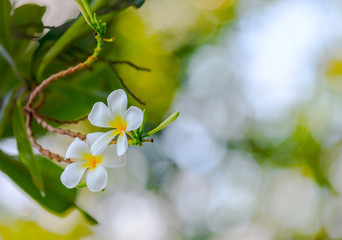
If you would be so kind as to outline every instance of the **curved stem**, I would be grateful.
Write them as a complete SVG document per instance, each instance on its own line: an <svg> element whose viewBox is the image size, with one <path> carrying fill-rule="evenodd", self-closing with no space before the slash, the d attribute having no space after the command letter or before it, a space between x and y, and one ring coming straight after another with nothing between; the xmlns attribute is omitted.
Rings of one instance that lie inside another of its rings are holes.
<svg viewBox="0 0 342 240"><path fill-rule="evenodd" d="M72 137L78 137L83 140L85 140L85 135L67 130L56 128L46 122L36 111L33 106L34 102L37 97L48 85L61 78L69 75L90 66L93 62L97 60L103 46L104 40L98 36L96 36L97 46L94 50L93 54L86 59L85 61L67 69L52 75L46 79L31 92L27 103L24 107L25 112L26 116L26 130L28 134L32 146L37 148L41 154L57 161L62 162L71 163L71 159L65 159L61 156L48 150L43 148L40 144L38 144L34 136L32 129L32 119L34 118L41 126L49 131L71 136Z"/></svg>
<svg viewBox="0 0 342 240"><path fill-rule="evenodd" d="M50 151L44 148L39 144L37 142L33 134L32 127L31 129L32 118L32 114L30 113L26 113L26 125L25 123L27 133L32 146L38 149L41 154L55 160L59 162L63 162L68 163L68 164L72 162L70 159L65 159L61 156Z"/></svg>

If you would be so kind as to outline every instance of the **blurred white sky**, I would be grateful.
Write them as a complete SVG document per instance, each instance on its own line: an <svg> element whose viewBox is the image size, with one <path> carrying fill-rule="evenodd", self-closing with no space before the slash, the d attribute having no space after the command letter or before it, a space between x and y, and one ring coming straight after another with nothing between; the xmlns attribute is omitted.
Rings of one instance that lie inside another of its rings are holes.
<svg viewBox="0 0 342 240"><path fill-rule="evenodd" d="M237 26L236 34L232 38L227 38L227 44L235 51L236 73L244 83L244 91L257 117L269 118L289 111L309 98L314 93L317 76L320 72L319 63L327 46L341 37L341 9L337 7L337 1L303 0L269 1L264 9L250 9L242 15ZM231 40L234 42L232 47Z"/></svg>

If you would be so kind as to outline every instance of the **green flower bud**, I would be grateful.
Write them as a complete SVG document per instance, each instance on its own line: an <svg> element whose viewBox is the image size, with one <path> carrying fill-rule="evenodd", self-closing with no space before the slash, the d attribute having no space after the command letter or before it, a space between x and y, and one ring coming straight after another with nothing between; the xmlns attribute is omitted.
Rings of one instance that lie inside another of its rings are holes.
<svg viewBox="0 0 342 240"><path fill-rule="evenodd" d="M165 120L154 129L147 133L146 137L148 137L152 135L166 127L170 124L175 120L176 120L179 115L179 111L178 111L174 113Z"/></svg>

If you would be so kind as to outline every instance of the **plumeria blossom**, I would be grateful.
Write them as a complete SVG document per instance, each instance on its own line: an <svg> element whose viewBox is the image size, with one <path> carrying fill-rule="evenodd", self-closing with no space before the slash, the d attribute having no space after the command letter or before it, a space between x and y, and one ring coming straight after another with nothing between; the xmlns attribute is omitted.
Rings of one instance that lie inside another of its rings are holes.
<svg viewBox="0 0 342 240"><path fill-rule="evenodd" d="M95 126L107 128L111 128L114 129L104 133L100 133L98 138L91 146L90 150L93 155L96 156L102 152L117 135L119 135L117 141L117 154L120 156L124 154L128 148L128 144L127 133L136 129L139 128L143 121L143 114L142 110L136 107L132 106L127 110L127 98L126 93L121 89L113 91L107 98L108 107L103 102L99 102L95 103L88 117L91 124Z"/></svg>
<svg viewBox="0 0 342 240"><path fill-rule="evenodd" d="M89 190L93 192L97 192L103 190L107 183L107 172L105 167L110 168L116 168L125 166L126 162L125 156L119 157L116 153L116 145L111 145L107 147L100 155L95 156L90 153L90 147L93 142L99 137L100 133L91 133L87 135L86 143L78 138L74 140L67 150L65 158L70 158L76 160L76 161L68 165L65 169L60 178L62 183L68 188L73 188L77 186L81 179L84 173L86 174L86 183Z"/></svg>

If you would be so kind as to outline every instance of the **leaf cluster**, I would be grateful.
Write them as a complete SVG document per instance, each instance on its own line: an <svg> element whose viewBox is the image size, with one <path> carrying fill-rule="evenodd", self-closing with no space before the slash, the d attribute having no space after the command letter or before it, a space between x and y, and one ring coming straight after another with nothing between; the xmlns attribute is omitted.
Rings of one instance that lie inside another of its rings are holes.
<svg viewBox="0 0 342 240"><path fill-rule="evenodd" d="M90 223L97 223L95 219L76 205L75 201L78 191L74 189L66 189L59 180L63 168L48 159L35 155L32 150L25 127L25 119L22 106L27 100L29 92L43 80L43 78L68 66L77 64L79 60L85 58L93 48L94 42L86 37L91 35L91 29L85 23L83 18L78 18L66 23L59 27L44 26L41 19L45 13L47 7L34 4L26 4L14 9L9 0L1 0L0 5L0 70L2 74L0 82L0 140L6 137L15 137L17 141L17 146L19 153L18 157L12 156L0 151L0 170L7 175L25 192L47 210L57 215L65 215L73 208L78 208ZM108 89L107 83L91 82L89 78L79 78L79 82L68 84L57 84L52 89L48 89L48 99L42 96L39 100L42 105L41 110L44 114L54 117L69 119L74 119L89 112L89 107L94 101L103 100L105 94L101 89ZM129 1L123 0L117 1L99 0L93 3L92 11L98 11L98 16L110 23L119 12L130 6L141 6L144 1ZM79 45L77 53L70 47L75 41ZM106 28L104 24L99 21L95 15L97 26ZM79 104L77 108L68 108L73 101ZM45 131L36 127L37 133L42 133Z"/></svg>

